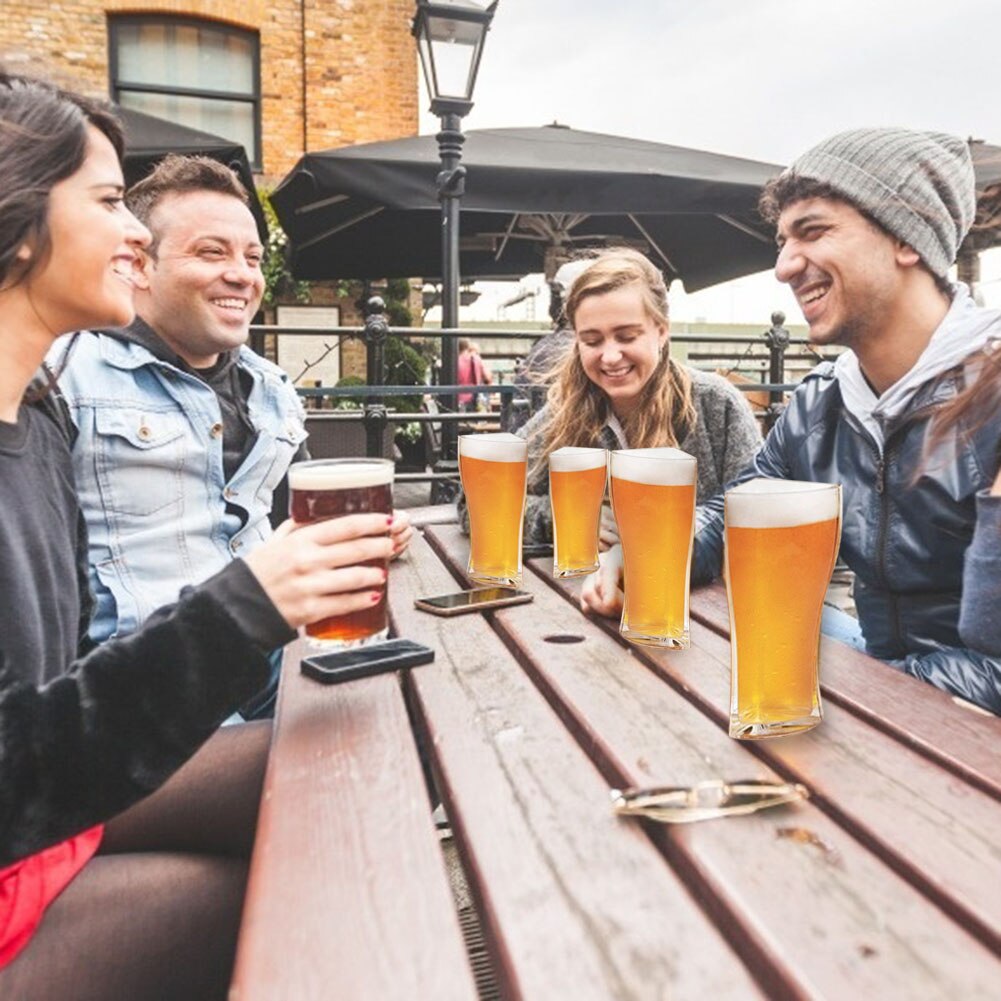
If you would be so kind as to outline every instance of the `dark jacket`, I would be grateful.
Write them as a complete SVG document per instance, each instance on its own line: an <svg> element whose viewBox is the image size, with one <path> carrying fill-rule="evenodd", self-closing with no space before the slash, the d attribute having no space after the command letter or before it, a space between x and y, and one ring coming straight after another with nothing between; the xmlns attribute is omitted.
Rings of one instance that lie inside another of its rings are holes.
<svg viewBox="0 0 1001 1001"><path fill-rule="evenodd" d="M869 654L898 662L910 674L1001 714L1001 661L975 649L964 648L958 632L961 604L964 558L976 525L976 494L991 485L1001 460L1001 412L968 440L962 435L925 455L926 435L931 415L958 392L967 380L962 366L922 386L902 413L884 427L883 455L871 435L846 408L832 365L818 366L795 393L752 464L731 485L757 476L843 484L842 557L856 575L855 599ZM720 573L723 531L723 495L699 508L692 579L697 583L710 581Z"/></svg>

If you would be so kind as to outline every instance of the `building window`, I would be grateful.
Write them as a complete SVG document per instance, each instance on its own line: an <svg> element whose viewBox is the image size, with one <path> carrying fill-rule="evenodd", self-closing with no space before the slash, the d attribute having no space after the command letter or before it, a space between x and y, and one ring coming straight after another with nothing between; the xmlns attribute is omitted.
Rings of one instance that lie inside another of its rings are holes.
<svg viewBox="0 0 1001 1001"><path fill-rule="evenodd" d="M215 23L184 18L142 15L116 17L109 19L111 95L120 105L242 143L256 168L260 169L260 98L259 41L257 33Z"/></svg>

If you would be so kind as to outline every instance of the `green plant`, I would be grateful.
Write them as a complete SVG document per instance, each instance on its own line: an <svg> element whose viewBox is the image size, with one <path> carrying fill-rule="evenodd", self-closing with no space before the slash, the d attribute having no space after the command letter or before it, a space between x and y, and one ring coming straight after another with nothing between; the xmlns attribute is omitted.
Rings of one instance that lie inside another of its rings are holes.
<svg viewBox="0 0 1001 1001"><path fill-rule="evenodd" d="M396 439L411 443L418 441L422 435L422 427L420 423L415 421L411 421L397 426L395 433Z"/></svg>
<svg viewBox="0 0 1001 1001"><path fill-rule="evenodd" d="M355 410L362 409L364 401L359 397L335 398L334 410ZM365 379L361 377L352 375L341 377L337 382L335 386L340 387L362 386L366 385Z"/></svg>
<svg viewBox="0 0 1001 1001"><path fill-rule="evenodd" d="M299 303L309 302L310 296L309 283L295 279L291 273L288 262L288 238L281 226L270 199L270 191L260 188L257 193L268 224L269 234L262 267L265 283L263 301L265 305L272 306L280 299L290 298Z"/></svg>

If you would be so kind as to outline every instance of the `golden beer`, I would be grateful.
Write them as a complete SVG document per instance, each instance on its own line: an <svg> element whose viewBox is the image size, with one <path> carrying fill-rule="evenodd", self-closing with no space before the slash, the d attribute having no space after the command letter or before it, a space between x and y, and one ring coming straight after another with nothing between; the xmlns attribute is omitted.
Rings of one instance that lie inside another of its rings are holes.
<svg viewBox="0 0 1001 1001"><path fill-rule="evenodd" d="M725 568L731 627L731 668L730 737L745 739L779 735L809 729L822 719L818 671L820 632L824 596L834 567L840 539L841 499L840 485L756 478L728 492L725 498Z"/></svg>
<svg viewBox="0 0 1001 1001"><path fill-rule="evenodd" d="M480 583L514 587L520 586L522 579L522 537L526 490L527 443L514 435L505 432L459 436L459 469L470 521L470 553L468 571L470 577Z"/></svg>
<svg viewBox="0 0 1001 1001"><path fill-rule="evenodd" d="M296 522L305 524L356 513L392 513L392 486L394 471L393 463L387 460L358 458L294 463L289 468L290 515ZM386 592L384 588L382 599L371 607L345 615L324 619L307 626L306 633L313 646L327 648L357 646L387 638L388 630ZM387 560L366 561L364 565L387 567Z"/></svg>
<svg viewBox="0 0 1001 1001"><path fill-rule="evenodd" d="M619 632L631 642L673 648L689 647L689 580L694 532L697 463L694 457L673 447L612 451L610 462L611 500L623 550L625 600Z"/></svg>
<svg viewBox="0 0 1001 1001"><path fill-rule="evenodd" d="M606 485L607 455L605 449L565 447L555 450L549 457L550 494L553 519L554 549L554 576L559 577L571 577L592 573L598 569L598 539L601 507Z"/></svg>

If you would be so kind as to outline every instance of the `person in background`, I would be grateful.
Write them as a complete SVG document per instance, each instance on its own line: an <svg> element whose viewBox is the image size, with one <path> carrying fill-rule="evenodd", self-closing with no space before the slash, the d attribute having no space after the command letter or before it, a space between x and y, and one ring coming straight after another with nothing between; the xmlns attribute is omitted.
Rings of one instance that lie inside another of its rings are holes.
<svg viewBox="0 0 1001 1001"><path fill-rule="evenodd" d="M381 594L385 572L363 561L386 559L393 548L386 515L352 516L298 528L288 522L269 540L152 615L134 635L94 647L90 641L86 530L74 488L71 450L74 428L51 371L39 369L57 337L75 329L129 324L133 317L133 268L151 235L123 205L121 125L104 106L29 79L0 72L0 510L0 907L0 997L7 999L223 999L229 980L270 734L267 722L217 730L220 722L261 688L270 673L267 652L288 641L300 625L370 606Z"/></svg>
<svg viewBox="0 0 1001 1001"><path fill-rule="evenodd" d="M486 369L481 358L478 346L464 338L460 338L458 342L457 376L459 385L470 386L491 385L493 381L491 375ZM457 400L460 411L468 411L475 408L480 394L464 392L457 395Z"/></svg>
<svg viewBox="0 0 1001 1001"><path fill-rule="evenodd" d="M1001 661L987 650L965 645L958 629L970 600L982 609L982 595L964 589L964 559L975 570L983 550L968 551L976 535L990 543L997 518L994 501L979 502L985 526L978 525L978 496L995 484L1001 462L1001 407L986 408L977 424L955 423L936 439L932 430L936 415L956 399L984 366L985 351L1001 337L1001 311L978 308L965 287L946 278L975 214L974 176L968 144L957 136L877 127L839 133L808 151L763 191L761 213L777 225L778 258L775 275L795 293L815 344L845 346L836 363L820 365L803 379L753 462L734 481L765 477L842 484L843 496L841 557L855 574L855 599L864 649L907 673L995 713L1001 713ZM692 583L705 583L720 575L723 541L723 494L698 509ZM614 570L610 559L606 577L583 596L592 607L613 611Z"/></svg>
<svg viewBox="0 0 1001 1001"><path fill-rule="evenodd" d="M517 365L513 383L524 388L525 392L517 406L513 406L502 430L516 432L531 416L537 402L543 400L557 368L574 342L574 334L566 319L564 305L573 281L594 258L588 257L566 262L559 267L550 286L550 316L553 326L552 330L537 340L528 353Z"/></svg>
<svg viewBox="0 0 1001 1001"><path fill-rule="evenodd" d="M137 316L127 327L85 331L56 348L51 363L62 368L60 383L78 430L73 450L75 476L90 539L90 587L97 600L88 635L95 643L133 633L157 608L175 600L183 587L201 582L270 538L272 508L287 511L287 470L292 460L308 458L301 403L285 372L248 348L249 326L263 296L262 247L246 191L231 169L209 158L169 156L126 194L127 205L152 234L151 246L138 251L133 278ZM245 719L271 715L277 689L280 650L269 683L242 711ZM411 533L405 513L395 518L393 535L401 552Z"/></svg>
<svg viewBox="0 0 1001 1001"><path fill-rule="evenodd" d="M574 336L573 348L557 364L546 405L517 433L528 440L528 488L524 542L531 545L552 543L552 516L549 494L548 455L564 445L614 449L676 446L698 458L698 499L706 500L748 464L760 444L760 432L747 403L738 390L721 377L685 366L670 357L667 291L663 277L644 255L629 249L610 249L597 256L578 274L569 291L565 311ZM601 545L605 550L619 538L607 504L602 514ZM467 523L464 498L459 497L461 523Z"/></svg>

